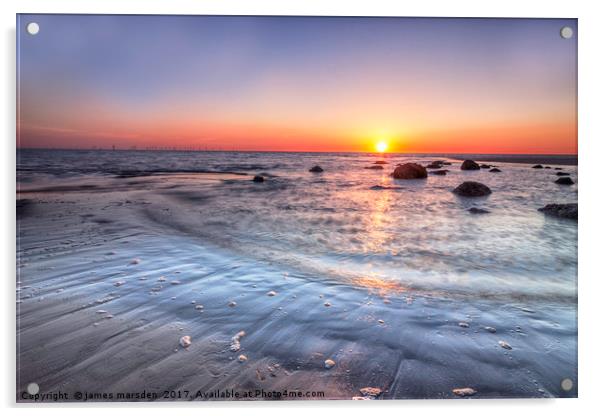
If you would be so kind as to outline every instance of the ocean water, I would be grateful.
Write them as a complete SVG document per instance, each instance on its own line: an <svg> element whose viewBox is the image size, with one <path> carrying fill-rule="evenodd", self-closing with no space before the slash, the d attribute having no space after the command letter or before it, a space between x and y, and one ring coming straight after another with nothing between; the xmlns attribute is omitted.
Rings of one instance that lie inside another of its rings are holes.
<svg viewBox="0 0 602 416"><path fill-rule="evenodd" d="M18 177L21 189L61 186L86 187L92 192L114 186L148 190L151 185L160 197L156 208L144 207L141 213L160 226L191 235L248 256L304 268L323 278L354 282L368 277L420 291L437 291L474 296L497 296L572 299L576 296L577 230L575 222L546 217L536 209L550 203L577 202L577 184L569 187L555 184L557 169L532 169L530 164L495 163L503 172L461 171L457 159L446 176L431 176L426 180L394 180L389 176L396 164L411 161L424 163L441 158L398 155L339 154L110 151L20 151L18 162ZM492 195L485 198L464 198L455 196L450 190L467 179L484 183L492 189ZM249 175L206 182L193 177L196 172L231 172ZM363 169L381 158L389 163L381 170ZM135 177L152 172L158 180L140 184ZM559 166L567 173L577 182L576 166ZM472 207L487 209L491 214L475 215L466 211ZM309 173L308 169L316 163L325 169L321 174ZM249 180L256 174L265 175L266 182L254 183ZM182 176L177 184L170 183L169 176ZM115 179L116 174L130 177Z"/></svg>
<svg viewBox="0 0 602 416"><path fill-rule="evenodd" d="M503 172L460 171L462 158L491 159L486 155L461 156L339 153L277 153L19 150L17 156L18 279L34 289L22 290L19 316L21 339L71 350L77 337L56 338L67 318L81 312L81 338L88 337L96 303L112 305L111 313L127 322L181 323L197 338L231 336L244 327L249 333L249 355L276 358L301 383L310 383L302 371L319 371L313 361L298 361L318 353L336 355L348 370L337 385L336 398L348 398L368 381L388 386L388 398L448 397L452 388L477 385L479 392L489 397L530 397L576 395L560 388L561 379L569 376L576 384L577 222L545 216L537 209L547 204L577 202L578 177L576 166L548 163L549 169L534 169L521 158L490 162ZM393 180L390 175L396 164L410 161L425 164L435 160L450 160L447 176L430 175L426 180ZM24 363L21 372L57 386L78 378L47 365L46 371ZM482 198L461 198L450 191L468 179L489 185L493 194ZM88 373L95 356L100 373L103 359L95 352L82 356L82 349L61 361ZM53 352L24 346L18 353L23 363ZM270 289L287 296L287 302L266 307L264 294ZM85 380L93 388L128 385L128 377L108 377L104 386ZM557 168L570 174L576 185L555 185ZM205 312L201 323L189 303L204 296ZM164 274L182 284L157 287L157 277ZM105 334L98 341L104 344L125 333L115 328L115 334ZM255 373L236 375L236 383L251 383ZM512 353L498 347L498 338L513 343ZM382 170L365 169L379 160L387 161ZM128 372L148 375L142 363ZM472 206L488 210L487 214L470 214ZM484 329L485 325L497 327L496 339ZM242 314L225 305L234 298ZM214 375L198 377L208 388ZM314 164L323 167L323 173L308 172ZM457 327L460 321L470 322L470 331ZM133 257L142 259L135 269L128 263ZM252 182L253 175L264 175L263 183ZM130 283L115 288L119 278ZM76 308L65 307L72 302L83 303ZM225 372L232 378L240 369ZM186 299L176 308L174 299Z"/></svg>

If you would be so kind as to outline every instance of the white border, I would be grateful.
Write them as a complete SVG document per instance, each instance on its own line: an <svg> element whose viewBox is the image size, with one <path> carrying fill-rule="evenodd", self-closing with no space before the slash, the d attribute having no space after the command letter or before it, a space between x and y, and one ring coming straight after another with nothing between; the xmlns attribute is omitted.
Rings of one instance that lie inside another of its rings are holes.
<svg viewBox="0 0 602 416"><path fill-rule="evenodd" d="M51 414L81 412L106 415L107 411L121 413L133 410L162 415L171 406L179 407L178 412L198 412L209 414L251 413L272 414L292 414L345 412L358 415L366 412L391 413L444 413L448 415L501 415L530 413L551 415L586 414L595 411L600 385L601 314L599 309L602 277L597 269L596 256L600 256L602 230L600 218L602 155L602 116L600 108L602 63L602 15L596 1L554 0L543 1L509 0L495 2L479 0L429 0L406 3L401 1L313 0L238 0L234 1L172 0L24 0L18 1L4 0L0 3L3 34L2 84L3 98L0 102L3 121L2 156L3 201L1 206L3 226L1 261L4 271L1 276L3 283L1 303L3 312L2 373L0 377L0 392L3 406L8 407L11 414L19 407L28 413L36 407L15 405L15 304L14 300L15 244L14 202L15 188L15 13L91 13L160 14L245 14L393 16L522 17L558 17L579 18L579 180L580 184L579 263L579 399L544 400L401 401L391 402L201 403L188 408L182 403L144 406L135 404L79 406L45 406L43 411Z"/></svg>

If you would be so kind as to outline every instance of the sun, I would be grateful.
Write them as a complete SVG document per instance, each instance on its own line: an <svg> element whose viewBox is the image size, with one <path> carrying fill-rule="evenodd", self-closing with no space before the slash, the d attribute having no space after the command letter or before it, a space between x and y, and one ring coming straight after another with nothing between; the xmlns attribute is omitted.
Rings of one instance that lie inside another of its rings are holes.
<svg viewBox="0 0 602 416"><path fill-rule="evenodd" d="M388 143L384 141L380 141L376 143L376 149L379 153L383 153L387 151L388 147Z"/></svg>

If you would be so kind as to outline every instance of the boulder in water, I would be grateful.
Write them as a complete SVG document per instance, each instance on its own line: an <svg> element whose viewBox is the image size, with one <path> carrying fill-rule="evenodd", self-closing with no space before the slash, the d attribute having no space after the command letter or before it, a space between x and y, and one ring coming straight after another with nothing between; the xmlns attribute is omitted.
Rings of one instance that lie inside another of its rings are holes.
<svg viewBox="0 0 602 416"><path fill-rule="evenodd" d="M482 169L490 169L491 167L490 165L486 164L481 164L480 167Z"/></svg>
<svg viewBox="0 0 602 416"><path fill-rule="evenodd" d="M363 168L366 169L380 170L384 169L382 165L376 164L378 165L373 165Z"/></svg>
<svg viewBox="0 0 602 416"><path fill-rule="evenodd" d="M559 176L570 176L570 173L566 172L557 172L556 175Z"/></svg>
<svg viewBox="0 0 602 416"><path fill-rule="evenodd" d="M472 181L464 182L454 189L453 192L457 195L465 197L479 197L486 196L492 193L491 189L487 186L481 183Z"/></svg>
<svg viewBox="0 0 602 416"><path fill-rule="evenodd" d="M534 169L543 169L543 166L539 164L537 164L531 167Z"/></svg>
<svg viewBox="0 0 602 416"><path fill-rule="evenodd" d="M374 164L379 165L388 164L388 162L383 160L377 160L379 161L375 161Z"/></svg>
<svg viewBox="0 0 602 416"><path fill-rule="evenodd" d="M475 161L471 160L466 160L462 163L461 168L461 170L480 170L480 167Z"/></svg>
<svg viewBox="0 0 602 416"><path fill-rule="evenodd" d="M501 172L501 170L497 168L493 168L488 171L490 172L497 173Z"/></svg>
<svg viewBox="0 0 602 416"><path fill-rule="evenodd" d="M320 173L324 171L320 166L316 165L309 169L310 172L316 173Z"/></svg>
<svg viewBox="0 0 602 416"><path fill-rule="evenodd" d="M563 176L565 177L559 177L555 182L556 184L565 185L573 185L574 183L574 181L569 177Z"/></svg>
<svg viewBox="0 0 602 416"><path fill-rule="evenodd" d="M437 170L431 171L431 174L441 176L445 176L447 174L448 170L444 169L439 169L441 170Z"/></svg>
<svg viewBox="0 0 602 416"><path fill-rule="evenodd" d="M542 208L537 209L547 215L563 218L577 220L578 218L578 203L569 203L567 204L548 204Z"/></svg>
<svg viewBox="0 0 602 416"><path fill-rule="evenodd" d="M422 179L427 178L428 174L426 168L418 164L414 163L405 163L395 168L392 177L396 179Z"/></svg>
<svg viewBox="0 0 602 416"><path fill-rule="evenodd" d="M264 182L264 177L259 175L256 175L255 177L254 175L253 182L255 182L259 183Z"/></svg>

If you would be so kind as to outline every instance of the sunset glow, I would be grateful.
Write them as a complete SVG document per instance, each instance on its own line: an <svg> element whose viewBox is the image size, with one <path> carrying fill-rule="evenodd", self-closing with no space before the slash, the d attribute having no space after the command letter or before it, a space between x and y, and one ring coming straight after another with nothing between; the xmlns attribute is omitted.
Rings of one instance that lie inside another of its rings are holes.
<svg viewBox="0 0 602 416"><path fill-rule="evenodd" d="M388 148L388 143L384 141L380 141L376 144L376 148L377 152L382 153L386 152Z"/></svg>
<svg viewBox="0 0 602 416"><path fill-rule="evenodd" d="M345 151L374 152L378 126L387 126L387 135L393 139L403 134L403 148L397 140L384 140L387 149L376 151L419 153L577 153L576 90L576 36L569 41L558 36L559 28L568 24L576 30L576 20L488 19L299 18L192 16L159 16L25 15L20 17L18 147L85 148L186 148L204 150L298 151ZM37 36L27 35L25 26L35 20L42 29Z"/></svg>

